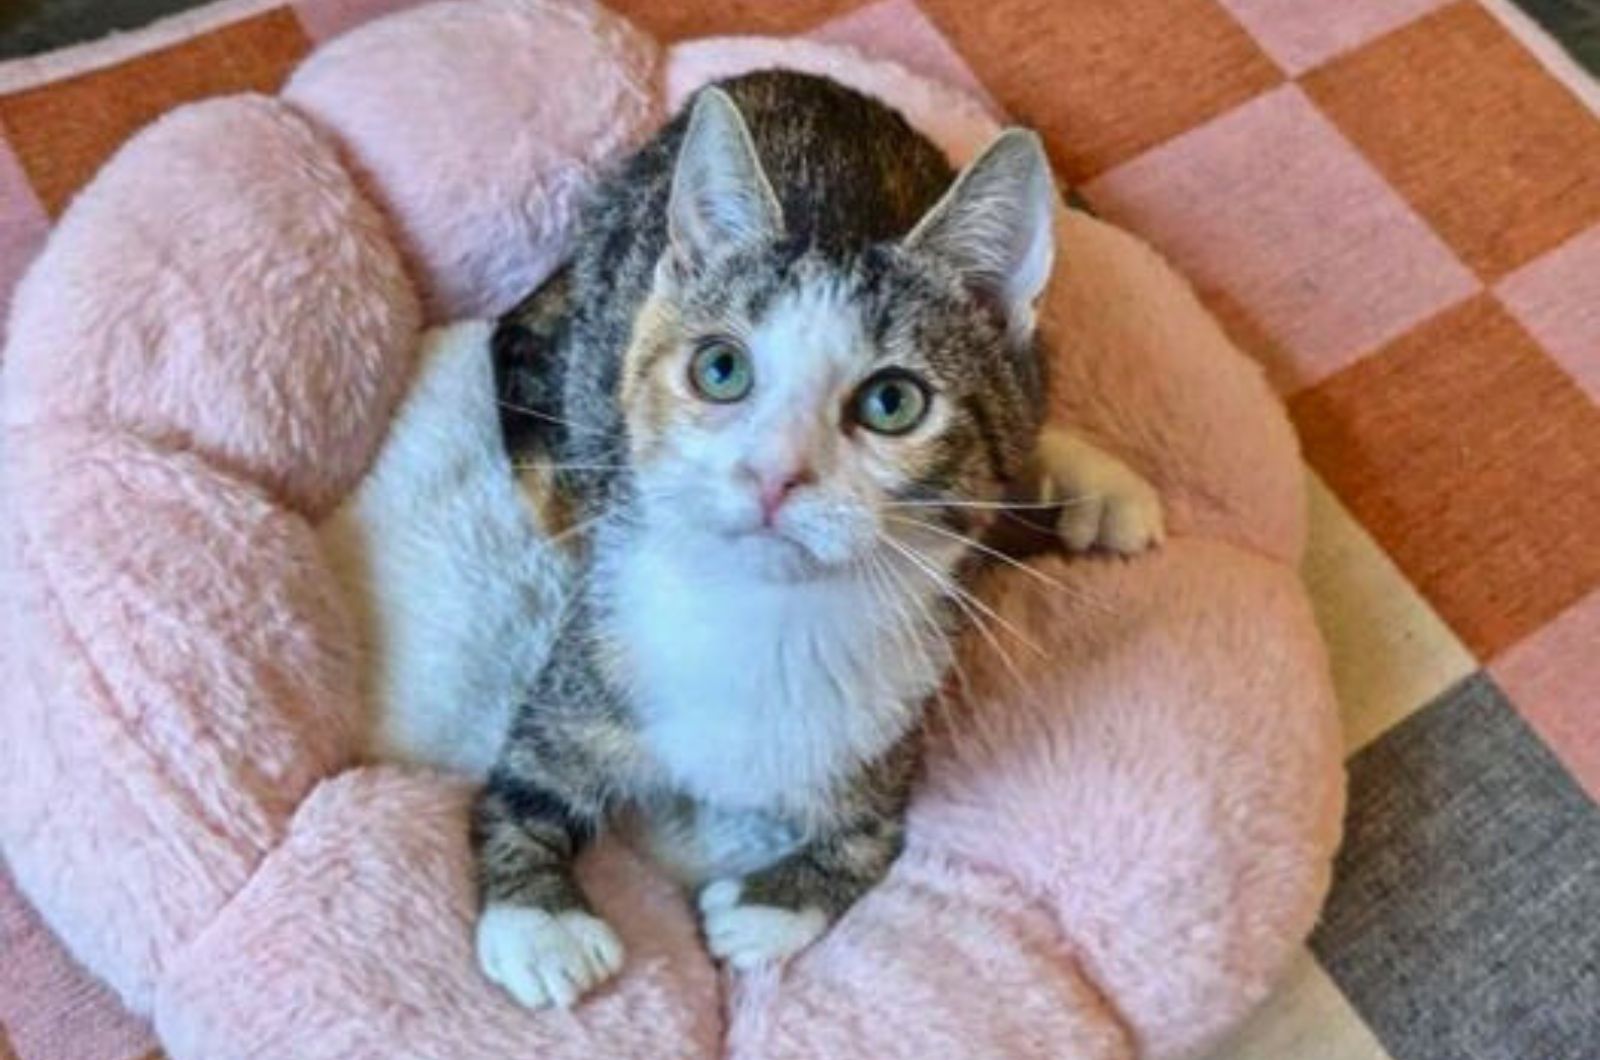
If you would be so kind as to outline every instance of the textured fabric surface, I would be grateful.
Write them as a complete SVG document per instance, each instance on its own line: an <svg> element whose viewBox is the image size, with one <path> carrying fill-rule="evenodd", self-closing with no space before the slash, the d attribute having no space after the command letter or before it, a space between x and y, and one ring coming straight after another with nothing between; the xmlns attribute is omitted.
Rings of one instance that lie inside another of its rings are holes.
<svg viewBox="0 0 1600 1060"><path fill-rule="evenodd" d="M31 188L46 211L54 216L129 135L176 105L202 96L275 89L309 46L304 31L288 11L276 9L226 25L216 31L170 47L153 56L138 58L34 89L0 95L0 122L5 126L7 143L26 171ZM72 130L70 137L60 135L66 127Z"/></svg>
<svg viewBox="0 0 1600 1060"><path fill-rule="evenodd" d="M704 1055L723 1033L739 1055L916 1055L935 1052L1181 1055L1227 1030L1268 990L1321 904L1342 805L1342 777L1323 656L1292 568L1305 532L1293 438L1282 407L1168 268L1138 242L1082 215L1062 215L1062 240L1076 248L1045 306L1064 372L1084 382L1057 410L1152 474L1170 497L1175 541L1163 565L1085 561L1061 577L1109 576L1041 603L997 576L990 595L1041 635L1087 621L1072 673L1040 668L1026 683L981 651L967 664L972 690L935 750L908 857L885 888L781 979L739 981L725 1022L684 901L641 866L597 852L593 886L635 954L617 987L570 1016L531 1017L485 986L464 953L472 900L460 792L436 777L327 779L349 762L350 631L304 548L305 530L369 459L420 318L385 236L393 236L433 318L502 305L555 262L573 196L596 158L622 149L697 81L789 51L762 41L707 42L675 51L657 82L654 43L594 9L528 0L482 0L424 10L340 41L299 68L282 103L257 96L214 100L173 114L130 142L73 201L17 294L7 355L7 493L17 501L9 568L25 616L10 632L25 683L6 698L23 798L2 821L17 882L179 1056L356 1054L398 1043L415 1055L443 1055L465 1044L493 1054L531 1036L582 1055ZM797 45L796 58L872 87L965 159L998 128L982 109L900 70ZM84 799L114 797L61 844L62 784ZM270 10L224 27L227 41L282 25ZM957 989L978 968L1014 984L999 996ZM89 870L119 879L115 900L68 882ZM60 348L100 352L83 386ZM251 572L242 561L254 541L285 560ZM70 87L125 86L114 63ZM443 86L409 98L404 90L419 69ZM1244 664L1262 641L1276 645L1264 667ZM38 155L15 156L31 183ZM119 542L133 514L145 533ZM921 1018L936 997L946 1019ZM999 820L1016 838L993 844Z"/></svg>
<svg viewBox="0 0 1600 1060"><path fill-rule="evenodd" d="M1016 637L1070 640L1074 665L1015 670L1006 646L982 641L963 668L970 685L933 747L906 858L883 889L781 976L729 981L735 1000L724 1013L684 898L615 849L590 859L592 888L634 955L617 984L569 1016L522 1013L482 981L466 954L472 899L461 790L436 776L347 772L350 628L314 582L303 532L370 457L420 315L382 235L394 235L432 317L499 307L554 264L573 197L597 154L616 153L705 78L782 59L828 71L886 97L964 162L999 129L981 106L894 67L810 44L744 38L687 43L658 64L655 43L596 9L532 0L475 0L378 23L312 56L291 78L284 103L256 96L212 100L175 113L130 142L74 200L17 294L7 361L8 494L17 500L11 571L26 610L61 618L12 637L30 679L7 708L28 794L2 823L16 879L82 958L153 1022L173 1056L223 1055L499 1052L528 1039L574 1055L705 1055L723 1035L738 1056L1185 1055L1232 1027L1267 991L1311 926L1326 889L1343 804L1342 769L1324 655L1293 567L1305 540L1302 478L1285 409L1168 266L1136 239L1080 214L1062 213L1059 235L1074 257L1055 277L1043 313L1068 388L1055 410L1144 470L1169 497L1173 541L1164 555L1132 563L1096 558L1032 576L1060 588L1053 597L1013 570L987 588ZM59 844L48 814L75 808L50 792L101 795L96 765L121 799ZM331 137L391 222L373 221L317 135L294 136L300 113ZM72 387L60 346L104 352L90 385ZM114 901L68 882L86 863L123 881ZM251 572L240 562L254 527L286 560ZM134 510L149 520L136 546L113 541ZM185 583L197 593L194 634L172 594ZM959 988L980 971L1010 987L991 994ZM282 318L276 344L261 341L260 315ZM410 97L419 69L443 86ZM330 256L286 268L304 246Z"/></svg>
<svg viewBox="0 0 1600 1060"><path fill-rule="evenodd" d="M446 4L419 10L414 18L331 43L297 71L284 92L285 98L342 138L373 195L398 227L397 236L427 295L429 315L436 320L498 314L511 306L556 266L579 193L589 183L595 164L618 155L643 130L661 123L660 102L652 89L658 58L656 44L625 22L588 13L576 4L536 4L542 17L530 20L526 3L504 2L456 8ZM527 77L541 73L539 92L527 91Z"/></svg>
<svg viewBox="0 0 1600 1060"><path fill-rule="evenodd" d="M1341 882L1312 943L1334 978L1396 1055L1578 1057L1593 1053L1595 1008L1600 996L1600 888L1600 818L1589 799L1485 676L1466 679L1350 762L1354 793L1348 824L1350 841L1337 866ZM1421 998L1451 998L1451 1005L1419 1004ZM1395 990L1397 978L1411 989Z"/></svg>
<svg viewBox="0 0 1600 1060"><path fill-rule="evenodd" d="M1600 1007L1565 991L1593 970L1593 800L1600 795L1600 719L1594 649L1600 617L1593 526L1600 384L1600 220L1594 159L1596 88L1504 0L1139 0L1130 4L946 3L941 0L806 0L796 3L621 1L614 6L663 41L734 32L799 33L859 46L936 79L977 88L987 107L1038 126L1092 208L1152 241L1194 279L1200 294L1291 403L1312 465L1306 579L1330 650L1353 766L1353 825L1327 925L1292 965L1262 1015L1215 1051L1216 1058L1587 1058L1600 1034ZM408 0L229 0L139 34L0 67L0 304L70 195L133 127L181 99L275 85L313 44ZM65 957L30 913L15 916L37 972L0 984L0 1044L27 1059L135 1057L155 1044ZM788 994L757 982L740 1001L778 1041L805 1044L813 1005L850 999L862 985L824 965ZM949 887L977 890L922 859L885 893L880 925L940 923ZM1582 58L1593 25L1586 0L1523 3ZM1243 501L1198 493L1187 502L1189 526L1267 527L1287 516L1234 518ZM1039 978L1032 911L986 959L1011 961L995 975ZM1060 1003L1094 1009L1070 984L1107 974L1105 960L1059 967ZM915 1031L864 1011L839 1024L863 1041ZM1514 904L1461 877L1457 862L1504 874ZM916 967L882 972L916 998ZM961 118L953 146L980 134L979 118ZM939 1026L927 1028L916 1046L937 1056ZM57 92L75 120L49 123ZM1139 444L1113 422L1101 425L1119 445ZM960 946L918 959L961 963ZM1205 429L1227 433L1237 418L1218 414Z"/></svg>
<svg viewBox="0 0 1600 1060"><path fill-rule="evenodd" d="M288 838L199 941L173 962L156 1005L156 1027L172 1056L417 1057L686 1057L714 1055L720 1033L716 975L701 949L682 899L668 882L611 842L587 854L578 873L601 911L629 946L630 968L618 983L575 1012L533 1018L481 978L472 957L469 926L475 902L465 874L467 786L438 777L378 767L350 771L320 787L297 811Z"/></svg>

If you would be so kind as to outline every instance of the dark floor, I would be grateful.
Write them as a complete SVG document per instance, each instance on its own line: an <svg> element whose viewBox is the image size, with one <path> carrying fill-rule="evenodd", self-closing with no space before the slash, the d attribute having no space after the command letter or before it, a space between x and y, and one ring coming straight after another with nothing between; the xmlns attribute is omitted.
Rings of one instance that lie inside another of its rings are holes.
<svg viewBox="0 0 1600 1060"><path fill-rule="evenodd" d="M1514 0L1517 4L1561 41L1566 49L1590 72L1600 76L1600 0Z"/></svg>
<svg viewBox="0 0 1600 1060"><path fill-rule="evenodd" d="M167 14L200 5L204 0L0 0L0 58L9 58L36 53L103 36L113 31L141 27Z"/></svg>

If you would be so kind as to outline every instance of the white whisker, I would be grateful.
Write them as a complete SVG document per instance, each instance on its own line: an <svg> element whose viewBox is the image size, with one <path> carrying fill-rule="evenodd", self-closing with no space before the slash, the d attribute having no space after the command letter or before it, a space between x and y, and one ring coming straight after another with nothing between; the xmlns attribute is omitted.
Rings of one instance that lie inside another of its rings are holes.
<svg viewBox="0 0 1600 1060"><path fill-rule="evenodd" d="M1009 621L988 605L939 572L936 566L914 548L887 535L880 535L881 539L897 551L932 580L936 586L965 612L1002 658L1021 686L1025 688L1026 683L1012 658L980 617L980 612L1043 659L1049 659L1047 653Z"/></svg>
<svg viewBox="0 0 1600 1060"><path fill-rule="evenodd" d="M959 597L953 595L949 597L966 616L1004 665L1019 689L1026 691L1028 685L1016 662L991 629L989 624L982 615ZM916 564L919 570L938 581L936 575L926 567Z"/></svg>
<svg viewBox="0 0 1600 1060"><path fill-rule="evenodd" d="M601 514L575 524L547 538L546 543L553 545L560 544L569 538L589 532L597 527L606 517L605 513Z"/></svg>
<svg viewBox="0 0 1600 1060"><path fill-rule="evenodd" d="M887 577L892 571L887 562L873 553L866 568L869 576L869 588L877 601L892 610L891 618L895 619L897 630L907 636L927 667L931 669L938 669L923 637L919 633L915 620L906 606L903 595L897 595ZM936 626L933 632L937 635L941 632Z"/></svg>
<svg viewBox="0 0 1600 1060"><path fill-rule="evenodd" d="M496 397L496 402L499 406L527 416L569 428L575 430L579 429L577 425L563 418L523 405Z"/></svg>
<svg viewBox="0 0 1600 1060"><path fill-rule="evenodd" d="M909 589L889 562L879 559L878 564L884 575L888 590L892 593L898 592L898 618L916 641L919 653L928 669L936 671L937 681L926 700L937 712L940 722L946 730L954 731L957 719L947 697L947 681L950 670L959 666L954 648L949 642L949 631L932 621L919 595ZM928 645L931 639L938 641L943 649L944 661L942 666L936 662ZM913 614L904 606L908 598L920 614ZM965 689L966 676L963 670L959 675Z"/></svg>
<svg viewBox="0 0 1600 1060"><path fill-rule="evenodd" d="M901 573L890 563L879 559L879 566L904 599L909 599L931 635L948 641L950 632L929 610L922 596L909 586ZM947 670L954 669L961 687L964 700L969 703L976 702L969 676L961 663L958 650L951 646ZM954 717L947 700L943 674L941 683L934 696L944 723L950 731L955 732Z"/></svg>
<svg viewBox="0 0 1600 1060"><path fill-rule="evenodd" d="M1043 511L1058 510L1088 503L1095 499L1091 497L1079 497L1055 502L1027 502L940 500L895 501L885 502L883 507L889 508L978 509L1008 511Z"/></svg>
<svg viewBox="0 0 1600 1060"><path fill-rule="evenodd" d="M916 527L962 543L985 555L997 560L1025 573L1039 582L1098 609L1108 615L1115 613L1107 605L1076 587L1068 585L994 548L967 536L929 522L901 516L889 515L885 517L895 522Z"/></svg>

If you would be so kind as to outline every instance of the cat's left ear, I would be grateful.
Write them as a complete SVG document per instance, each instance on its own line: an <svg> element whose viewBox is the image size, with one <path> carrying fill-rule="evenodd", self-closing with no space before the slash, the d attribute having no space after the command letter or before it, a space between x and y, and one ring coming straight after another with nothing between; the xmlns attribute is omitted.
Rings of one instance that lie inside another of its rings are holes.
<svg viewBox="0 0 1600 1060"><path fill-rule="evenodd" d="M1037 133L1015 128L1003 132L961 174L940 201L924 217L903 242L909 249L936 255L955 267L970 285L997 298L1005 310L1011 333L1023 338L1032 332L1035 305L1049 279L1054 257L1053 219L1057 198L1049 165Z"/></svg>
<svg viewBox="0 0 1600 1060"><path fill-rule="evenodd" d="M780 205L761 165L745 121L730 96L713 86L699 92L677 156L668 210L668 225L671 250L683 263L692 266L719 255L780 236L783 225Z"/></svg>

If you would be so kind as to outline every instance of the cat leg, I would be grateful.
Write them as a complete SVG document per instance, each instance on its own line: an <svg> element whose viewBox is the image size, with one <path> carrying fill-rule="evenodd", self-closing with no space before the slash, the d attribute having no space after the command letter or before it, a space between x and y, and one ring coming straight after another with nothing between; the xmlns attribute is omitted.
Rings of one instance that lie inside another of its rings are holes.
<svg viewBox="0 0 1600 1060"><path fill-rule="evenodd" d="M579 997L620 970L623 954L621 943L606 923L594 915L572 876L572 860L594 832L595 822L533 778L510 775L496 769L474 807L472 825L482 907L476 930L476 952L482 972L527 1007L569 1006Z"/></svg>
<svg viewBox="0 0 1600 1060"><path fill-rule="evenodd" d="M1071 432L1056 428L1042 430L1035 452L1030 476L1044 502L1064 504L1056 524L1057 535L1069 548L1081 551L1097 547L1123 555L1135 555L1161 543L1165 535L1161 500L1152 486L1128 465Z"/></svg>
<svg viewBox="0 0 1600 1060"><path fill-rule="evenodd" d="M769 865L745 875L715 880L700 890L699 903L707 945L712 955L741 971L784 960L808 946L886 875L904 844L903 818L916 757L909 741L859 779L830 826L812 830L799 846Z"/></svg>
<svg viewBox="0 0 1600 1060"><path fill-rule="evenodd" d="M595 834L625 770L631 740L621 727L601 716L524 706L473 809L471 834L477 866L481 911L476 930L476 952L482 972L527 1007L567 1006L620 971L624 949L612 929L593 912L573 876L573 859ZM572 670L570 651L551 662L550 670ZM540 686L571 692L573 687L558 680Z"/></svg>

